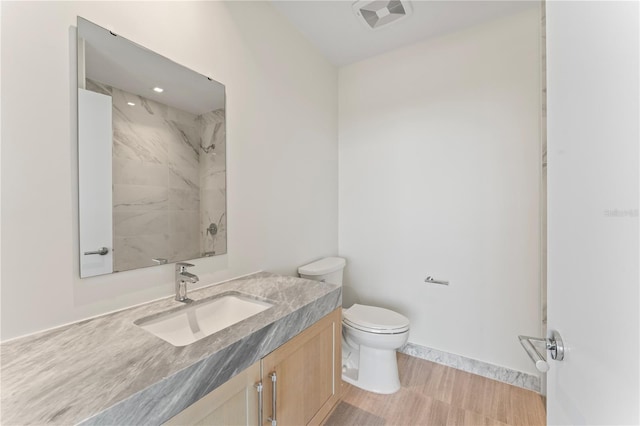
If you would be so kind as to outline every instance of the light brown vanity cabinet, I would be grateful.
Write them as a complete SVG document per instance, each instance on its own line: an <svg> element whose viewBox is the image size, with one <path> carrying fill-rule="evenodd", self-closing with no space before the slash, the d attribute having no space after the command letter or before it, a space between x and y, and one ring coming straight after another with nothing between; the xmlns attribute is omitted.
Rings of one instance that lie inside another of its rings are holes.
<svg viewBox="0 0 640 426"><path fill-rule="evenodd" d="M341 387L341 309L338 308L247 369L237 375L168 421L165 425L259 425L260 396L257 385L262 384L262 426L273 426L274 407L276 426L318 425L324 419L339 400Z"/></svg>
<svg viewBox="0 0 640 426"><path fill-rule="evenodd" d="M254 385L260 382L261 376L261 361L258 361L181 412L169 420L165 425L182 426L186 425L253 426L258 424L259 410L259 395Z"/></svg>
<svg viewBox="0 0 640 426"><path fill-rule="evenodd" d="M339 400L341 385L341 308L334 311L265 357L262 362L264 396L263 413L263 426L272 425L270 420L273 416L275 400L275 417L278 426L318 425L322 421ZM275 372L275 387L272 380ZM275 388L275 399L273 393Z"/></svg>

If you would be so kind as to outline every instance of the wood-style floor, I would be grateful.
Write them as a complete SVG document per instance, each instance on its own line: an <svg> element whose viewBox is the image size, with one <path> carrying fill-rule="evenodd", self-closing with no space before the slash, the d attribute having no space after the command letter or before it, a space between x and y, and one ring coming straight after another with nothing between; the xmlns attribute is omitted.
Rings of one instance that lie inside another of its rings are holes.
<svg viewBox="0 0 640 426"><path fill-rule="evenodd" d="M398 366L402 389L393 395L380 395L364 391L356 387L344 383L343 396L333 412L323 423L327 426L364 425L368 426L393 425L546 425L546 415L544 403L541 396L537 393L431 362L402 354L398 354Z"/></svg>

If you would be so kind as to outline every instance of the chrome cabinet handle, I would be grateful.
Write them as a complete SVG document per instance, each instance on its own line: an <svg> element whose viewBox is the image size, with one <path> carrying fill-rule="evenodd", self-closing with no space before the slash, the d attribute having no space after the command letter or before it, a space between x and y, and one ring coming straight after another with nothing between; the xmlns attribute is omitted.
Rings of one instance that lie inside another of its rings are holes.
<svg viewBox="0 0 640 426"><path fill-rule="evenodd" d="M545 348L550 351L551 358L558 361L562 361L564 358L564 345L560 335L557 331L553 330L550 334L550 337L546 339L527 336L518 336L521 344L536 367L541 372L547 372L549 369L549 365L543 356L533 343L534 342L540 342L545 344Z"/></svg>
<svg viewBox="0 0 640 426"><path fill-rule="evenodd" d="M102 247L98 250L94 251L90 251L84 252L84 255L99 255L103 256L109 253L109 249L106 247Z"/></svg>
<svg viewBox="0 0 640 426"><path fill-rule="evenodd" d="M258 393L258 426L262 426L263 422L263 387L262 380L254 385Z"/></svg>
<svg viewBox="0 0 640 426"><path fill-rule="evenodd" d="M268 375L272 382L272 416L266 419L271 422L271 426L277 426L277 419L276 415L277 405L277 376L275 371Z"/></svg>

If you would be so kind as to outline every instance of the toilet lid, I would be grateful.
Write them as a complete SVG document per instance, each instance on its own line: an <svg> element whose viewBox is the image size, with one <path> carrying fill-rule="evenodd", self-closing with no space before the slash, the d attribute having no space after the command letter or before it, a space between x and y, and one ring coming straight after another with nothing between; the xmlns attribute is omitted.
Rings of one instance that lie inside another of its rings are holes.
<svg viewBox="0 0 640 426"><path fill-rule="evenodd" d="M343 310L343 321L349 325L362 330L380 333L399 333L408 330L409 326L409 319L404 316L393 311L383 308L358 304L354 304L351 308Z"/></svg>
<svg viewBox="0 0 640 426"><path fill-rule="evenodd" d="M324 258L306 265L302 266L298 268L298 273L302 275L313 276L328 274L339 270L343 268L346 263L345 259L337 257L327 257L329 258Z"/></svg>

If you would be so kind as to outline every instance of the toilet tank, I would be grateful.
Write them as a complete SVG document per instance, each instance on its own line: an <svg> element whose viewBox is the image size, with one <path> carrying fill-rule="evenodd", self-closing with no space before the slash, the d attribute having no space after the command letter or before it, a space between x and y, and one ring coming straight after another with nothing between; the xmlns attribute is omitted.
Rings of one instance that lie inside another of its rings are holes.
<svg viewBox="0 0 640 426"><path fill-rule="evenodd" d="M325 282L338 285L342 285L343 274L343 270L346 264L345 259L338 257L327 257L300 267L298 269L299 276L306 279Z"/></svg>

